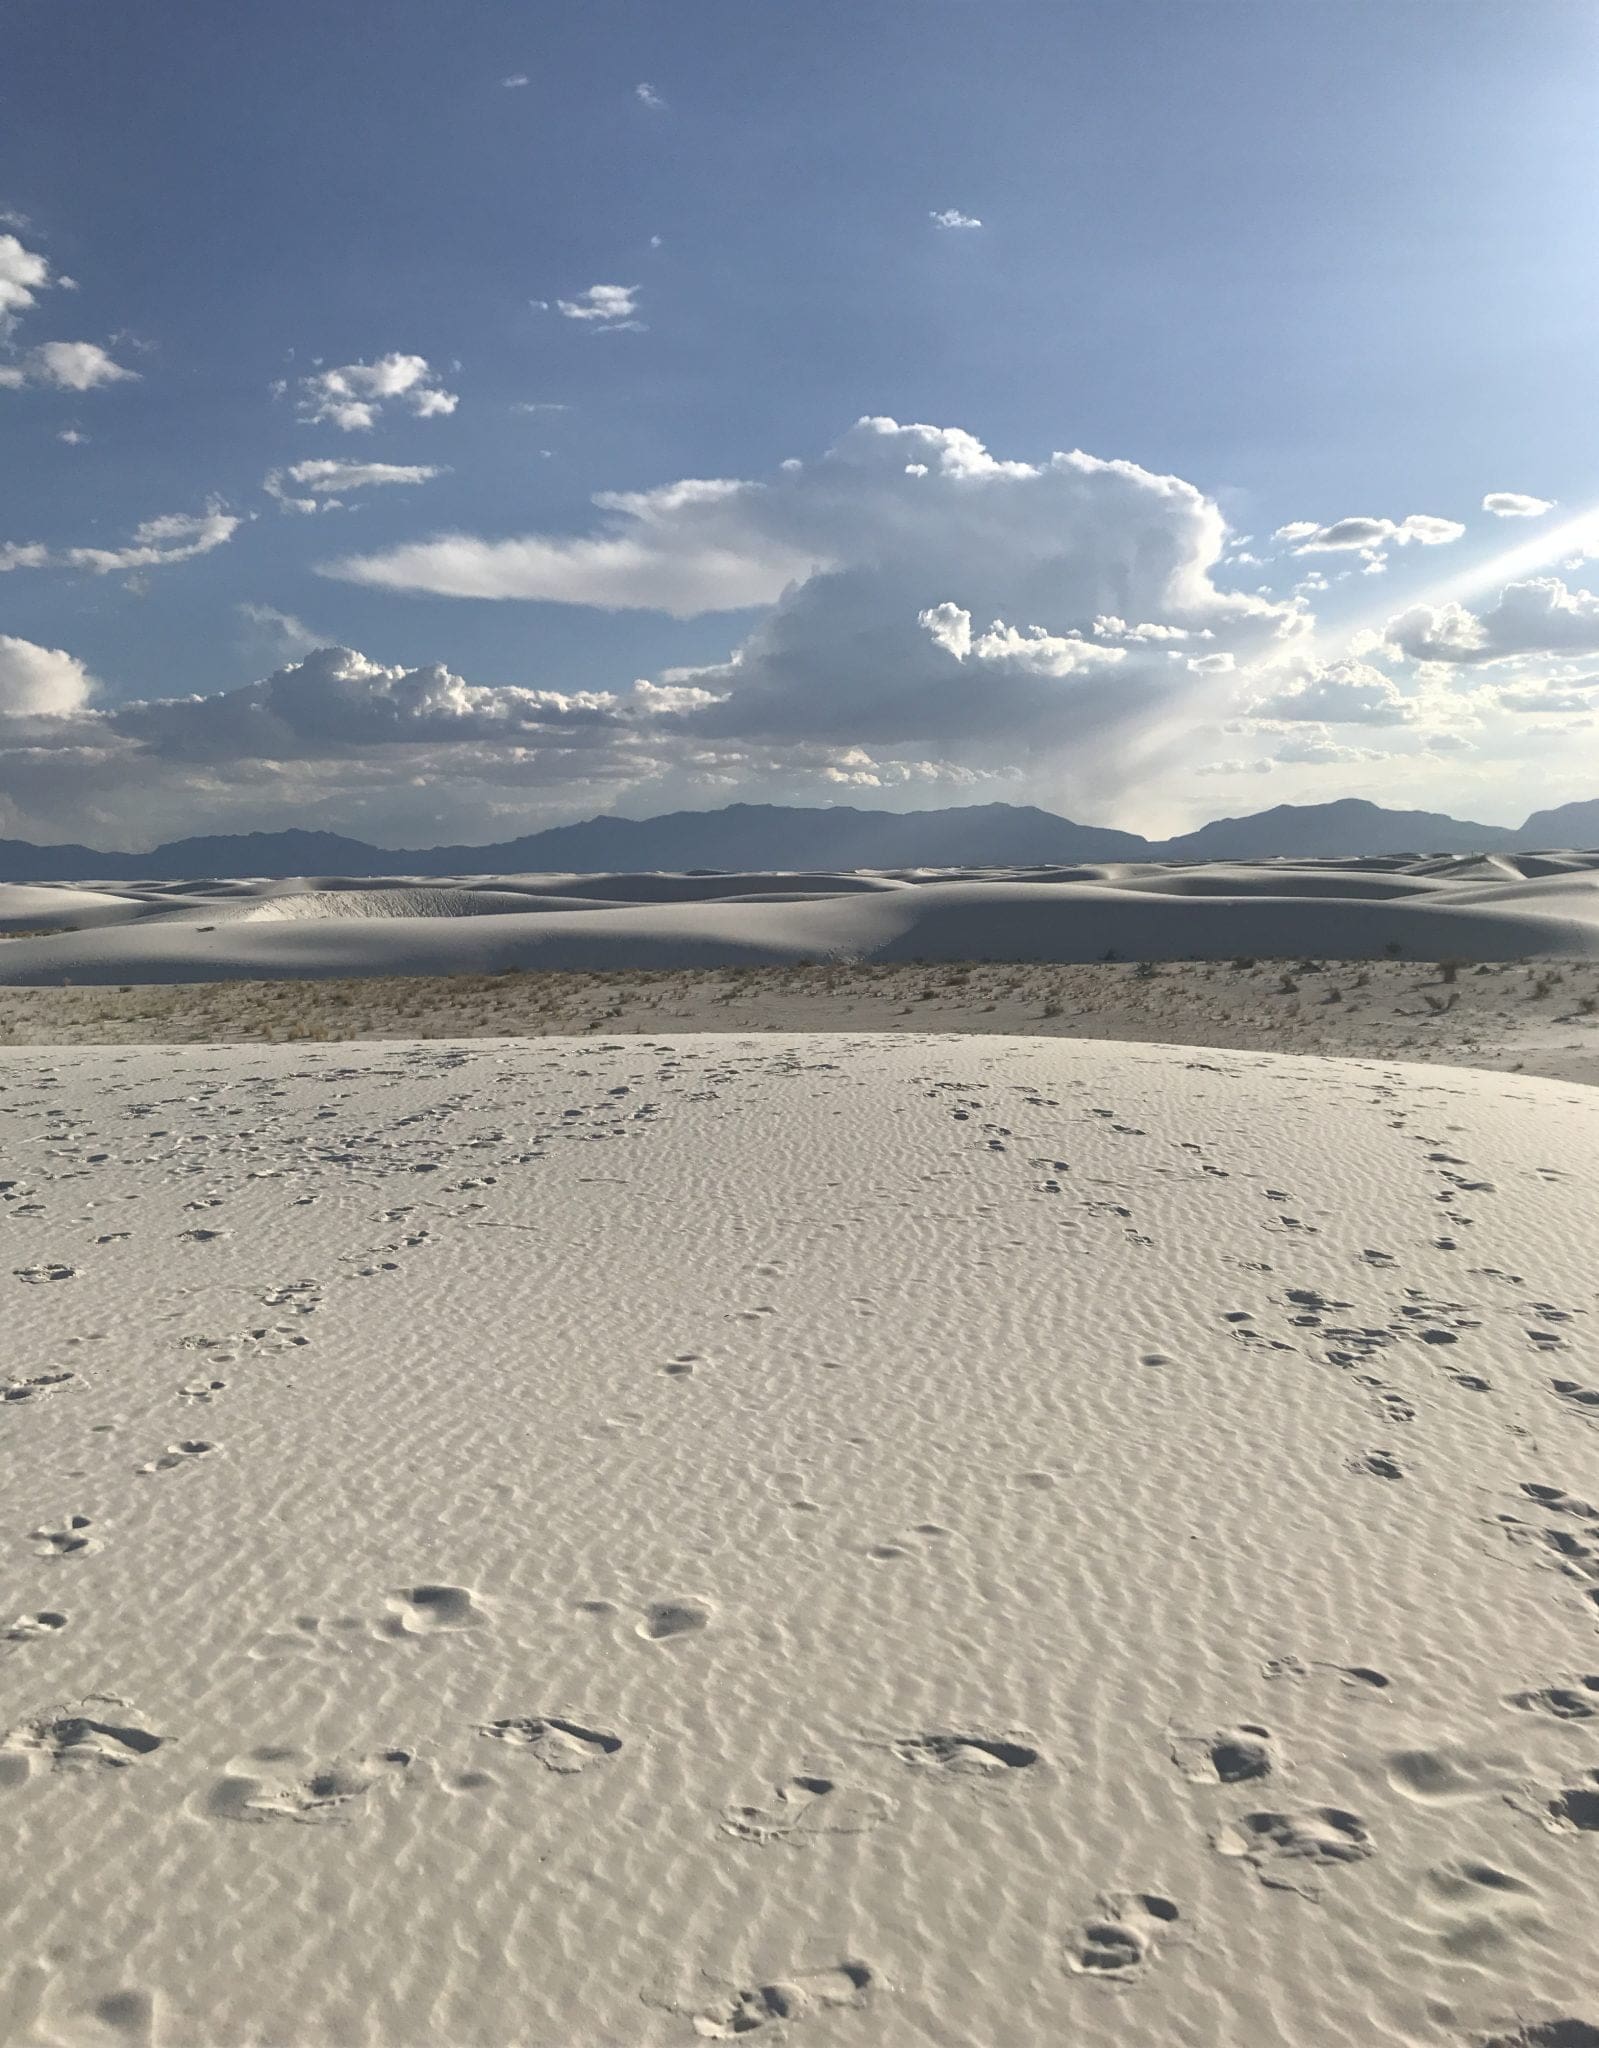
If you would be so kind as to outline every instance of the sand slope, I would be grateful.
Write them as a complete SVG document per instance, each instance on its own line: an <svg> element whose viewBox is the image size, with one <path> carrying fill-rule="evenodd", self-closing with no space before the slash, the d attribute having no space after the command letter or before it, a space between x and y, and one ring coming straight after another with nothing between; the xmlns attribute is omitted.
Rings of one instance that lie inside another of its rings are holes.
<svg viewBox="0 0 1599 2048"><path fill-rule="evenodd" d="M1561 2016L1599 2022L1591 1905L1599 1864L1599 1373L1593 1342L1599 1098L1565 1083L1148 1045L766 1035L608 1041L6 1053L6 1640L0 1644L0 1792L9 1861L0 2036L18 2044L662 2044L756 2034L796 2046L1479 2044Z"/></svg>
<svg viewBox="0 0 1599 2048"><path fill-rule="evenodd" d="M804 875L470 877L422 883L415 879L119 885L111 891L0 887L0 928L15 934L0 949L0 984L143 982L500 971L518 967L595 970L774 963L833 958L872 962L980 959L1067 962L1319 954L1330 958L1509 959L1529 955L1599 956L1599 857L1574 854L1348 861L1103 865L1053 870ZM42 924L82 928L24 935Z"/></svg>

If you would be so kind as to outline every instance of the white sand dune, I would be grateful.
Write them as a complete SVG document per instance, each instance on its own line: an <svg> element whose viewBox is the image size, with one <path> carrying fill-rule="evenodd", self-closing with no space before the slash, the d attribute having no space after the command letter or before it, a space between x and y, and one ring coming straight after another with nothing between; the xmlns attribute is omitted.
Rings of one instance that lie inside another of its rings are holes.
<svg viewBox="0 0 1599 2048"><path fill-rule="evenodd" d="M1082 961L1293 956L1509 959L1535 955L1599 958L1599 855L1187 865L1126 864L1056 870L808 875L462 877L450 882L317 880L0 889L0 928L18 934L0 946L0 984L193 981L382 974L483 973L530 967L586 971L792 962L800 959Z"/></svg>
<svg viewBox="0 0 1599 2048"><path fill-rule="evenodd" d="M0 1786L9 1873L0 2038L25 2048L144 2042L156 2048L649 2048L750 2034L803 2048L1345 2048L1567 2048L1599 2027L1599 1362L1595 1349L1599 1096L1570 1084L1462 1071L1149 1045L764 1034L448 1044L7 1051L4 1055L7 1599L0 1640Z"/></svg>

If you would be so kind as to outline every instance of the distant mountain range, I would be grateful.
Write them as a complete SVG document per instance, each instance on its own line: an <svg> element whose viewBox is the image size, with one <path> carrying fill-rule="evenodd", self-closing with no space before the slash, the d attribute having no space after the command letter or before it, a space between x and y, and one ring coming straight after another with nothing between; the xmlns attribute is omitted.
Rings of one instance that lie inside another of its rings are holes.
<svg viewBox="0 0 1599 2048"><path fill-rule="evenodd" d="M736 804L708 812L683 811L643 820L603 816L493 844L391 850L332 833L296 830L179 839L138 854L0 838L0 881L180 880L219 877L442 875L552 871L611 872L709 870L813 872L857 868L1065 865L1089 862L1341 857L1525 851L1599 846L1599 798L1533 813L1519 829L1489 826L1430 812L1389 810L1360 799L1322 805L1282 805L1253 815L1218 820L1179 838L1154 843L1134 833L1076 823L1037 808L1000 803L910 812Z"/></svg>

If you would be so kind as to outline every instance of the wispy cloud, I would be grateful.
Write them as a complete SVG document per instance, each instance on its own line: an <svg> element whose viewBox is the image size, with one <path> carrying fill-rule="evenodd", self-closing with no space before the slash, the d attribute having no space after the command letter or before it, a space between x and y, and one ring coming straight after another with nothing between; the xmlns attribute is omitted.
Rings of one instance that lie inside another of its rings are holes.
<svg viewBox="0 0 1599 2048"><path fill-rule="evenodd" d="M1528 494L1504 491L1488 492L1482 500L1482 509L1500 518L1519 517L1538 517L1553 509L1555 501L1545 500Z"/></svg>
<svg viewBox="0 0 1599 2048"><path fill-rule="evenodd" d="M347 496L371 488L425 483L445 472L434 466L312 459L268 472L262 487L288 511L311 513L343 509Z"/></svg>
<svg viewBox="0 0 1599 2048"><path fill-rule="evenodd" d="M638 307L638 287L612 284L595 284L571 299L557 300L558 311L567 319L589 324L600 329L630 329L644 332L643 323L636 318Z"/></svg>
<svg viewBox="0 0 1599 2048"><path fill-rule="evenodd" d="M0 543L0 572L32 568L73 568L100 574L138 570L182 562L210 552L229 541L243 521L227 511L214 499L200 515L164 515L145 521L135 529L128 545L115 549L87 546L56 548L38 542Z"/></svg>
<svg viewBox="0 0 1599 2048"><path fill-rule="evenodd" d="M653 109L664 109L666 105L664 98L658 93L654 86L647 82L641 82L634 87L635 98L646 106Z"/></svg>
<svg viewBox="0 0 1599 2048"><path fill-rule="evenodd" d="M505 89L518 89L528 86L530 82L528 75L524 74L514 74L504 77L501 81L501 86Z"/></svg>
<svg viewBox="0 0 1599 2048"><path fill-rule="evenodd" d="M931 210L930 217L936 227L943 230L980 229L983 225L981 219L963 212L958 209Z"/></svg>

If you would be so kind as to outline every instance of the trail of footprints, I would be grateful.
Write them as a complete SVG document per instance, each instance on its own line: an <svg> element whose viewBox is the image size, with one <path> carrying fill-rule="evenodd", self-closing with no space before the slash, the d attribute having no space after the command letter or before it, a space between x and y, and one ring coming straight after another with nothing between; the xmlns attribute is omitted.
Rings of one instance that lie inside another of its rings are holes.
<svg viewBox="0 0 1599 2048"><path fill-rule="evenodd" d="M1208 1816L1210 1846L1270 1888L1315 1897L1324 1883L1377 1854L1377 1843L1361 1816L1333 1805L1267 1800L1287 1768L1280 1745L1262 1722L1171 1735L1170 1759L1201 1801L1211 1795L1231 1809ZM1352 1304L1312 1287L1289 1287L1280 1302L1290 1337L1273 1337L1244 1309L1224 1314L1240 1342L1281 1352L1319 1343L1326 1363L1348 1373L1396 1431L1415 1420L1414 1403L1372 1368L1403 1339L1420 1345L1464 1394L1491 1393L1489 1378L1455 1364L1456 1349L1485 1323L1463 1305L1406 1286L1380 1323L1346 1319ZM234 1759L192 1803L201 1818L238 1824L348 1825L431 1774L413 1750L400 1746L323 1761L291 1748L263 1748ZM163 1768L173 1736L150 1728L128 1703L104 1695L37 1712L0 1738L0 1787L64 1771L111 1780L131 1768ZM829 1762L806 1763L711 1823L732 1844L757 1850L797 1849L826 1836L864 1835L893 1822L898 1803L885 1792L846 1783ZM255 1648L259 1657L357 1649L362 1643L445 1643L493 1620L470 1588L424 1584L393 1590L378 1613L327 1620L305 1615ZM1186 1932L1181 1906L1155 1889L1114 1888L1099 1893L1061 1958L1070 1975L1114 1985L1139 1980ZM869 2004L883 1986L869 1964L851 1959L768 1983L741 1986L685 2015L701 2038L727 2039ZM946 1784L956 1797L1030 1779L1047 1759L1017 1732L937 1729L872 1740L903 1771L907 1797ZM625 1755L627 1737L585 1713L544 1709L482 1720L469 1731L477 1745L562 1780L612 1770ZM1559 1487L1528 1484L1523 1489L1536 1521L1501 1514L1505 1534L1599 1605L1599 1513ZM258 1297L280 1320L220 1337L183 1337L203 1371L176 1391L183 1402L210 1402L228 1387L212 1370L303 1346L324 1292L315 1280L274 1284ZM464 1094L399 1120L393 1133L341 1133L301 1164L439 1174L441 1158L403 1156L401 1131L415 1124L425 1142L470 1101ZM612 1088L605 1101L570 1111L518 1153L498 1130L465 1141L519 1163L538 1160L549 1142L641 1136L661 1112L655 1103L623 1108L628 1089ZM714 1622L711 1602L673 1596L621 1617L637 1636L672 1656ZM1506 1709L1578 1725L1599 1720L1599 1672L1557 1680L1508 1695ZM1452 1234L1472 1228L1465 1202L1495 1192L1440 1141L1406 1132L1428 1150L1441 1220ZM412 1202L382 1213L392 1237L345 1261L343 1278L375 1280L433 1240ZM1588 1769L1538 1802L1535 1816L1556 1835L1599 1833L1599 1770ZM1538 1357L1569 1350L1573 1309L1515 1301L1511 1312ZM1482 2048L1599 2048L1599 2028L1567 2018L1496 2036ZM1526 1889L1489 1865L1463 1862L1427 1874L1440 1900ZM993 1155L1010 1152L1013 1128L983 1117L982 1083L940 1084L957 1096L950 1113ZM31 1532L37 1556L71 1561L97 1549L100 1537L84 1514ZM1381 1695L1390 1681L1366 1666L1313 1665L1282 1656L1262 1675L1298 1683L1325 1673L1343 1685ZM31 1656L69 1624L65 1611L42 1607L0 1631L9 1654ZM1567 1370L1546 1382L1554 1408L1581 1424L1599 1423L1599 1389ZM457 1203L420 1206L471 1220L498 1177L487 1171L427 1186ZM205 1438L183 1438L137 1469L144 1474L191 1469L220 1448ZM79 1377L62 1371L0 1383L0 1402L29 1402ZM275 1174L260 1125L227 1134L252 1174ZM1268 1230L1316 1235L1283 1189L1262 1189L1275 1214ZM1405 1459L1386 1445L1350 1462L1367 1477L1403 1481ZM1072 1162L1043 1154L1029 1162L1047 1195L1066 1192ZM1147 1246L1127 1203L1090 1198L1081 1206L1121 1224L1132 1243ZM13 1272L26 1285L74 1280L74 1264L43 1259ZM1111 1108L1089 1108L1099 1125L1130 1145L1158 1143ZM721 1062L688 1097L711 1101L738 1078L737 1062ZM454 1053L401 1055L396 1077L417 1060L444 1071L467 1063ZM186 1243L208 1247L229 1235L224 1225L194 1225L180 1233ZM1226 1179L1228 1172L1187 1145L1188 1171ZM1393 1272L1395 1255L1374 1246L1363 1254L1367 1273ZM685 1352L662 1370L687 1379L702 1356ZM468 1766L444 1781L462 1787L494 1782ZM883 1560L909 1555L903 1538L870 1553ZM1028 1108L1059 1108L1053 1098L1021 1090ZM683 1063L675 1053L658 1076L670 1088ZM1516 1290L1521 1278L1483 1267L1483 1276ZM323 1086L357 1070L311 1068ZM1427 1797L1427 1756L1415 1752L1417 1782ZM610 1601L582 1603L598 1618L619 1614ZM154 1118L160 1105L135 1104L129 1117ZM1055 1475L1030 1472L1021 1483L1044 1488ZM223 1207L215 1189L189 1208ZM30 1198L15 1213L41 1215L45 1205ZM934 1541L948 1532L922 1524L915 1535ZM112 1230L95 1239L109 1246L131 1234ZM1438 1235L1438 1249L1457 1250L1458 1237Z"/></svg>

